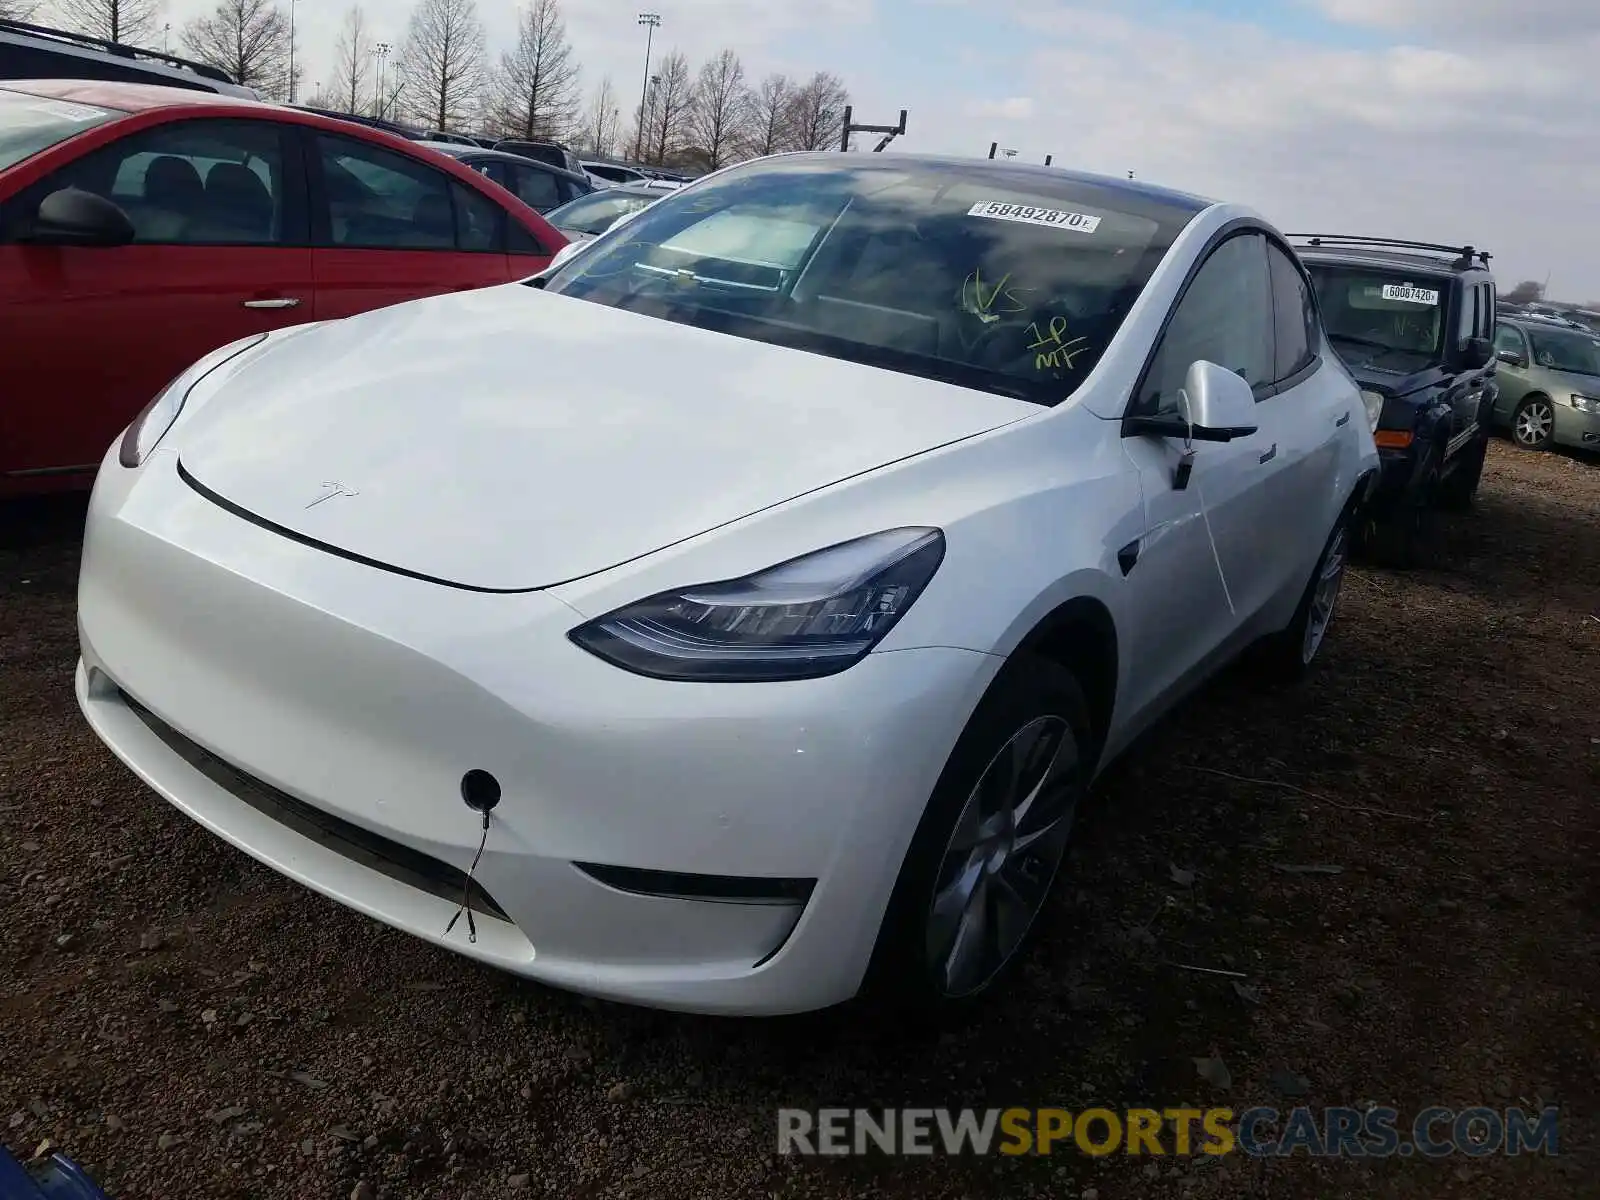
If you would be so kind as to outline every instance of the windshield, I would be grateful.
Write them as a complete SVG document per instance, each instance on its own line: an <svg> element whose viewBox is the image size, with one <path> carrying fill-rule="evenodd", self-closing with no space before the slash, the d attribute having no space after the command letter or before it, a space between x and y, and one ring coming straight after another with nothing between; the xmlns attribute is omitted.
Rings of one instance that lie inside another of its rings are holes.
<svg viewBox="0 0 1600 1200"><path fill-rule="evenodd" d="M581 197L545 214L547 220L558 228L588 235L597 235L605 231L621 216L643 209L657 200L657 196L614 192L609 190Z"/></svg>
<svg viewBox="0 0 1600 1200"><path fill-rule="evenodd" d="M1600 374L1600 339L1578 331L1543 330L1525 327L1530 341L1534 361L1541 366L1556 371L1594 376Z"/></svg>
<svg viewBox="0 0 1600 1200"><path fill-rule="evenodd" d="M1009 170L978 164L870 163L839 155L758 160L683 191L666 194L628 223L627 234L576 258L545 280L548 290L691 325L1051 405L1065 399L1088 375L1172 241L1198 209L1151 193L1036 170Z"/></svg>
<svg viewBox="0 0 1600 1200"><path fill-rule="evenodd" d="M1316 289L1327 335L1339 345L1342 357L1366 363L1411 357L1430 359L1441 353L1444 290L1441 280L1311 262L1306 265Z"/></svg>
<svg viewBox="0 0 1600 1200"><path fill-rule="evenodd" d="M83 131L125 115L120 111L42 97L0 88L0 170L4 170Z"/></svg>

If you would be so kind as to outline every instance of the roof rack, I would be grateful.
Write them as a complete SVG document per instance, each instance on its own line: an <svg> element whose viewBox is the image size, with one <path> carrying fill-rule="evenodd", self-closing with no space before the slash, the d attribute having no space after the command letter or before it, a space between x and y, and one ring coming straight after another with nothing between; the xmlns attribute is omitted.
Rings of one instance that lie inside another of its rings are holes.
<svg viewBox="0 0 1600 1200"><path fill-rule="evenodd" d="M92 36L0 17L0 31L17 32L75 44L126 59L145 59L192 72L213 81L236 85L237 81L215 66L163 52L128 45Z"/></svg>
<svg viewBox="0 0 1600 1200"><path fill-rule="evenodd" d="M1472 266L1474 258L1486 266L1492 257L1488 252L1476 250L1472 245L1460 246L1376 237L1318 234L1289 234L1290 240L1305 241L1307 245L1317 247L1360 247L1413 249L1456 256L1456 265L1463 268Z"/></svg>

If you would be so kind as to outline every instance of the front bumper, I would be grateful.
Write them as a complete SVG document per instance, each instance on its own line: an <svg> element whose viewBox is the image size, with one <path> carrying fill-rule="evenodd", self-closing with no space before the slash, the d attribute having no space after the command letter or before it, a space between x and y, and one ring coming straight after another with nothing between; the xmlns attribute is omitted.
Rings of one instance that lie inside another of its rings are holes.
<svg viewBox="0 0 1600 1200"><path fill-rule="evenodd" d="M1554 415L1552 438L1555 444L1593 451L1600 451L1600 415L1583 411L1568 404L1552 404Z"/></svg>
<svg viewBox="0 0 1600 1200"><path fill-rule="evenodd" d="M581 618L549 594L484 595L412 581L291 542L215 507L176 478L174 456L162 450L139 472L102 468L87 522L79 599L78 701L95 732L150 786L202 825L288 877L404 931L519 974L610 999L701 1012L782 1013L825 1007L858 991L901 860L949 750L1000 661L953 648L875 653L847 672L817 681L745 685L664 683L621 672L572 645L564 635ZM445 935L482 827L461 799L461 776L471 768L491 771L503 788L475 879L483 890L472 943L464 919ZM629 871L735 880L722 899L686 898L696 885Z"/></svg>

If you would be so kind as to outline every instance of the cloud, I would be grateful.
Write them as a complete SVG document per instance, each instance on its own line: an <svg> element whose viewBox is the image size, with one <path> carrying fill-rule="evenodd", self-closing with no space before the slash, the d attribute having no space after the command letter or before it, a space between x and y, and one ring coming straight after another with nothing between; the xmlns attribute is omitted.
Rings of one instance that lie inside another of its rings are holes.
<svg viewBox="0 0 1600 1200"><path fill-rule="evenodd" d="M1486 35L1503 42L1545 42L1600 32L1600 7L1591 0L1453 0L1316 0L1316 7L1333 20L1399 33L1422 33L1443 42L1480 39Z"/></svg>
<svg viewBox="0 0 1600 1200"><path fill-rule="evenodd" d="M1492 250L1502 287L1552 271L1552 293L1600 297L1600 244L1589 234L1590 199L1600 187L1600 100L1590 99L1593 62L1600 60L1600 37L1563 34L1543 45L1389 44L1366 50L1331 48L1241 22L1185 14L1156 21L1098 9L1024 3L1014 10L1032 48L1011 71L1011 82L1034 100L1035 116L1010 125L1004 136L1028 158L1118 175L1133 169L1141 178L1253 206L1288 232L1315 230L1470 243ZM924 103L913 109L913 128L967 143L967 153L981 153L998 131L981 95L931 111ZM1385 0L1397 10L1444 9L1421 0Z"/></svg>
<svg viewBox="0 0 1600 1200"><path fill-rule="evenodd" d="M980 100L969 107L972 115L979 118L991 118L1003 121L1023 121L1032 118L1035 112L1035 103L1031 97L1023 96L1016 96L998 100Z"/></svg>

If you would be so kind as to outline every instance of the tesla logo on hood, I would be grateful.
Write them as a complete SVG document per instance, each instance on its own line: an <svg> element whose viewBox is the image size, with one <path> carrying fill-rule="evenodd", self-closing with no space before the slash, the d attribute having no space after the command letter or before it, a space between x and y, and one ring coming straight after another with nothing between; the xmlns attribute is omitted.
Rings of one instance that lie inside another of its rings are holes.
<svg viewBox="0 0 1600 1200"><path fill-rule="evenodd" d="M308 509L336 497L343 496L353 497L359 494L357 490L337 481L327 481L322 484L323 493L305 506Z"/></svg>

